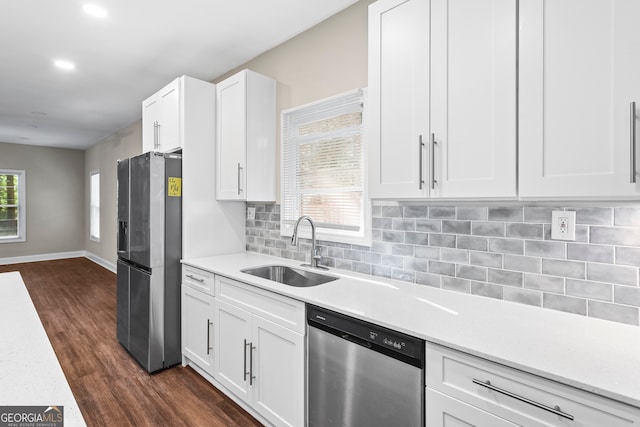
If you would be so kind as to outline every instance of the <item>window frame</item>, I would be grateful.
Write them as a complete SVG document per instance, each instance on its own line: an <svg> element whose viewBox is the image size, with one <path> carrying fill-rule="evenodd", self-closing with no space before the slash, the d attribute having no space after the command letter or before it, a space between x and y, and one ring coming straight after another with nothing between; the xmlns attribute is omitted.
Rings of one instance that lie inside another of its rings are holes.
<svg viewBox="0 0 640 427"><path fill-rule="evenodd" d="M18 176L18 201L17 205L18 209L18 225L17 236L13 237L0 237L0 243L7 243L26 242L26 187L27 189L26 180L26 170L0 169L0 175L14 175Z"/></svg>
<svg viewBox="0 0 640 427"><path fill-rule="evenodd" d="M362 208L361 212L362 226L357 233L339 228L326 228L316 222L316 239L322 241L357 245L362 246L371 246L372 238L372 205L368 191L368 171L367 126L366 122L367 116L367 89L363 88L349 91L281 111L281 120L280 127L281 131L280 156L281 169L280 174L281 199L280 214L280 236L289 237L293 234L293 224L291 219L285 218L286 188L286 175L290 173L289 166L285 159L285 141L286 135L284 130L285 114L294 111L310 107L320 103L329 102L338 98L348 96L360 92L362 103L362 120L361 129L362 153ZM300 223L299 236L307 239L311 239L311 228L307 222Z"/></svg>
<svg viewBox="0 0 640 427"><path fill-rule="evenodd" d="M100 194L101 196L100 185L101 180L100 173L99 169L90 172L89 187L90 191L89 198L89 238L91 241L99 243L101 240L100 225L101 227L100 214ZM93 180L96 175L97 177L97 206L94 206L94 199L93 190L94 192ZM97 235L94 235L94 221L97 217ZM92 215L96 208L97 216Z"/></svg>

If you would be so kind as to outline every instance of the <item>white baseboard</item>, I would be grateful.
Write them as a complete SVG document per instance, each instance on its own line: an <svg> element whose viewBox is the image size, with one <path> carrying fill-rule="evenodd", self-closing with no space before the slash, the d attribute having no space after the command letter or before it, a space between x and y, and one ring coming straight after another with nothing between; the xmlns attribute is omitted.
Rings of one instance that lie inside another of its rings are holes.
<svg viewBox="0 0 640 427"><path fill-rule="evenodd" d="M81 257L85 257L95 263L115 273L116 273L117 269L116 265L99 257L96 255L87 251L76 251L72 252L64 252L34 255L14 257L10 257L0 258L0 265L3 265L44 261L73 258Z"/></svg>
<svg viewBox="0 0 640 427"><path fill-rule="evenodd" d="M95 263L113 272L113 273L117 273L117 266L114 264L104 259L99 257L91 252L85 251L84 256Z"/></svg>
<svg viewBox="0 0 640 427"><path fill-rule="evenodd" d="M71 258L82 257L86 256L86 251L76 251L74 252L64 252L44 254L32 255L26 256L10 257L0 258L0 265L14 264L19 263L23 263L53 260Z"/></svg>

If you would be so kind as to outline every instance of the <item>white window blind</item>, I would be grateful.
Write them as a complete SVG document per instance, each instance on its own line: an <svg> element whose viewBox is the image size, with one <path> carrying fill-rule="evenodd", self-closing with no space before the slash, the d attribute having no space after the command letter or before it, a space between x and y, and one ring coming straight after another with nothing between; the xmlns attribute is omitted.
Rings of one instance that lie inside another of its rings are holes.
<svg viewBox="0 0 640 427"><path fill-rule="evenodd" d="M100 171L95 171L90 173L90 239L96 241L100 241Z"/></svg>
<svg viewBox="0 0 640 427"><path fill-rule="evenodd" d="M314 219L322 240L362 242L368 235L365 225L368 219L368 212L365 179L365 151L363 143L363 109L364 101L363 90L359 89L282 112L282 182L281 235L291 235L293 225L300 216L307 215Z"/></svg>
<svg viewBox="0 0 640 427"><path fill-rule="evenodd" d="M6 243L26 241L26 191L25 170L14 170L0 169L0 243Z"/></svg>

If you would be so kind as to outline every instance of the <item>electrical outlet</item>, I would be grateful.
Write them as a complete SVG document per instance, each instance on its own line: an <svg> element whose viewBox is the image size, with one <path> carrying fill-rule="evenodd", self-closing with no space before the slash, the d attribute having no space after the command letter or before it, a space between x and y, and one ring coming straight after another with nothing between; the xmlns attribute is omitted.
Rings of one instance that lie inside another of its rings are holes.
<svg viewBox="0 0 640 427"><path fill-rule="evenodd" d="M576 211L552 211L552 220L551 239L558 240L575 241L575 235Z"/></svg>
<svg viewBox="0 0 640 427"><path fill-rule="evenodd" d="M250 220L255 220L256 212L256 208L254 207L248 207L247 210L247 219Z"/></svg>

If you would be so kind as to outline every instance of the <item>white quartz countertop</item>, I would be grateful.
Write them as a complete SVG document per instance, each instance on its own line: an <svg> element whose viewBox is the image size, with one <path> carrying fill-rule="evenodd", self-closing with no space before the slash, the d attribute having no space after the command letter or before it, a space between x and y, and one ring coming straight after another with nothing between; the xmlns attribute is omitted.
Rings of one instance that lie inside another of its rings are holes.
<svg viewBox="0 0 640 427"><path fill-rule="evenodd" d="M302 301L324 307L503 364L635 406L640 408L640 328L632 326L547 309L471 295L334 269L326 272L341 278L315 287L300 288L288 286L240 272L244 268L275 264L299 267L300 262L247 252L235 254L183 260L184 264L203 269Z"/></svg>
<svg viewBox="0 0 640 427"><path fill-rule="evenodd" d="M0 406L64 406L64 426L86 426L85 422L42 324L22 279L18 272L0 273Z"/></svg>

